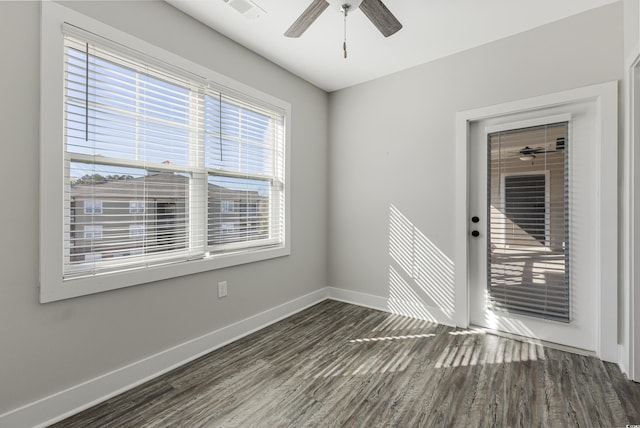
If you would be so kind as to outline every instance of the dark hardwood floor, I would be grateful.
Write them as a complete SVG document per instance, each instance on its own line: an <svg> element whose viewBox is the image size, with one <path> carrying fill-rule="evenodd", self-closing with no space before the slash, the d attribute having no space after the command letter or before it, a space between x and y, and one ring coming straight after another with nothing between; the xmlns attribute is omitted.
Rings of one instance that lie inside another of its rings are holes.
<svg viewBox="0 0 640 428"><path fill-rule="evenodd" d="M54 425L60 427L349 427L432 427L523 427L622 426L640 423L640 385L626 380L616 365L593 358L469 330L457 329L334 301L328 300L222 348L178 369Z"/></svg>

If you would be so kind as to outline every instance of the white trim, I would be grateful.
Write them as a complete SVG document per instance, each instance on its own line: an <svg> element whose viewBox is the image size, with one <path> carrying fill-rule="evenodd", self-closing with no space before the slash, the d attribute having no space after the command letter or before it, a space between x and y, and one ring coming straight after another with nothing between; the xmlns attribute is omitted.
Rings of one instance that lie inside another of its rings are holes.
<svg viewBox="0 0 640 428"><path fill-rule="evenodd" d="M456 325L467 328L469 322L468 277L468 235L469 231L468 180L468 160L469 128L471 122L511 114L527 112L544 108L567 105L582 101L589 101L595 103L597 109L596 144L596 156L600 161L596 167L597 186L596 191L597 203L596 258L599 262L597 268L598 273L596 282L598 307L597 314L597 354L603 361L618 361L617 333L617 255L618 251L617 242L617 174L610 174L611 170L617 173L618 151L610 149L613 141L617 148L618 134L618 81L613 81L600 84L462 112L456 113L456 143L455 228L455 256Z"/></svg>
<svg viewBox="0 0 640 428"><path fill-rule="evenodd" d="M16 409L0 415L0 427L45 427L99 403L172 370L254 332L321 302L327 299L328 293L326 287L282 304L227 326L211 332L105 374Z"/></svg>
<svg viewBox="0 0 640 428"><path fill-rule="evenodd" d="M622 250L621 259L623 301L623 331L622 344L620 348L620 364L623 372L631 379L640 382L640 312L640 292L637 288L635 273L635 267L640 261L640 251L636 251L637 240L636 231L640 229L640 220L636 218L636 204L638 200L640 186L636 186L636 165L640 164L640 151L636 150L636 145L640 143L640 88L638 84L640 80L640 45L636 45L632 52L625 61L625 79L624 83L625 111L625 133L622 151L622 160L623 174L621 194L621 216L622 222L620 230L622 239L621 246Z"/></svg>
<svg viewBox="0 0 640 428"><path fill-rule="evenodd" d="M455 148L455 193L454 200L455 204L454 223L455 227L454 236L454 290L455 312L454 316L456 327L468 328L470 314L468 284L468 266L469 262L468 245L469 222L468 174L469 167L468 154L468 147L470 135L470 123L475 117L457 112L455 122L455 133L456 137Z"/></svg>
<svg viewBox="0 0 640 428"><path fill-rule="evenodd" d="M354 304L365 307L382 311L388 311L387 306L387 298L382 297L366 293L363 293L345 289L333 287L328 287L328 298L346 303Z"/></svg>
<svg viewBox="0 0 640 428"><path fill-rule="evenodd" d="M450 315L444 313L440 308L429 306L423 306L417 307L416 302L406 301L399 301L385 297L334 287L328 287L328 298L334 300L395 314L424 320L453 327L456 327L451 321ZM406 312L403 308L407 308Z"/></svg>
<svg viewBox="0 0 640 428"><path fill-rule="evenodd" d="M521 129L556 124L571 121L572 117L571 113L564 113L560 114L546 116L529 119L497 124L485 127L484 134L492 134L498 132Z"/></svg>
<svg viewBox="0 0 640 428"><path fill-rule="evenodd" d="M569 346L532 338L512 333L505 332L500 330L496 330L484 327L470 326L473 330L496 336L503 337L522 342L543 346L547 348L558 350L565 352L592 357L596 357L595 352Z"/></svg>

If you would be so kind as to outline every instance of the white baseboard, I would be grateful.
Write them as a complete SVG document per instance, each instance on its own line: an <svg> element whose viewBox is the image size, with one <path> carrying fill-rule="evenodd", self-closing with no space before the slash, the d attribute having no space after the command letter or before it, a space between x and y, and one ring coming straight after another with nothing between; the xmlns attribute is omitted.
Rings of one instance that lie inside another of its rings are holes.
<svg viewBox="0 0 640 428"><path fill-rule="evenodd" d="M396 314L425 320L444 325L455 327L455 322L453 318L453 313L449 314L439 308L428 306L421 302L400 300L368 294L340 288L328 287L328 297L331 299Z"/></svg>
<svg viewBox="0 0 640 428"><path fill-rule="evenodd" d="M204 355L227 344L327 299L329 290L323 288L202 336L158 353L149 357L67 389L1 415L0 414L0 428L45 427L130 389Z"/></svg>
<svg viewBox="0 0 640 428"><path fill-rule="evenodd" d="M619 343L618 348L618 365L622 373L629 379L633 379L632 374L629 367L629 356L627 347Z"/></svg>
<svg viewBox="0 0 640 428"><path fill-rule="evenodd" d="M347 303L353 304L378 310L389 312L387 305L387 298L340 288L332 287L327 287L328 293L328 297L331 299Z"/></svg>

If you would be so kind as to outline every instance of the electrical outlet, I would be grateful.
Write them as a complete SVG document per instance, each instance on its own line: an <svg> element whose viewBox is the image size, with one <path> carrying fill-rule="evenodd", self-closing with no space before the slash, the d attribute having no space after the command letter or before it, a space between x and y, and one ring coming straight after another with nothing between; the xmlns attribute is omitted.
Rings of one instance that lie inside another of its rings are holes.
<svg viewBox="0 0 640 428"><path fill-rule="evenodd" d="M223 281L218 283L218 298L222 298L227 296L227 281Z"/></svg>

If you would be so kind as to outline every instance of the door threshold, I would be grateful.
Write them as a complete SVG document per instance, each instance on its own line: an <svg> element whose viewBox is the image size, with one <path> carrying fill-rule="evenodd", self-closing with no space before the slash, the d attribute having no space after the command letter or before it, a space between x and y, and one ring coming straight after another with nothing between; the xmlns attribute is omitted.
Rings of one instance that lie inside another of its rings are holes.
<svg viewBox="0 0 640 428"><path fill-rule="evenodd" d="M474 330L483 332L484 333L507 338L530 344L540 345L546 347L557 350L590 357L597 357L596 352L583 349L546 341L506 332L470 324L469 328Z"/></svg>

